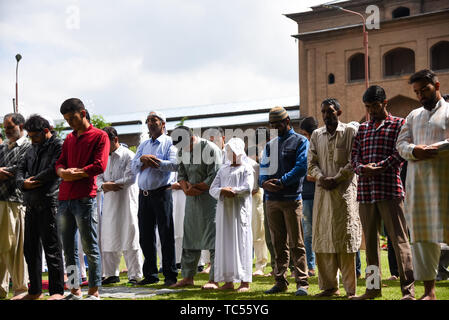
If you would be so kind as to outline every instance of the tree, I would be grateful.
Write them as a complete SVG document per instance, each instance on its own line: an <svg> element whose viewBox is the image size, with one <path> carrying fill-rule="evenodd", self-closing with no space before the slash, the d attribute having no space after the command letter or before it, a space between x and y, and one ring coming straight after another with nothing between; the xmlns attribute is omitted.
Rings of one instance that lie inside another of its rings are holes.
<svg viewBox="0 0 449 320"><path fill-rule="evenodd" d="M62 139L64 138L63 136L63 132L65 128L64 125L64 121L60 121L54 126L53 130L54 129L58 137Z"/></svg>
<svg viewBox="0 0 449 320"><path fill-rule="evenodd" d="M1 138L2 136L4 141L6 138L5 129L4 131L3 124L0 124L0 126Z"/></svg>
<svg viewBox="0 0 449 320"><path fill-rule="evenodd" d="M90 123L95 127L99 129L102 129L107 126L109 126L112 124L106 122L102 115L95 115L95 114L90 117ZM70 128L65 126L65 121L63 120L57 123L54 128L59 138L63 139L66 137L63 133L64 130L69 130Z"/></svg>
<svg viewBox="0 0 449 320"><path fill-rule="evenodd" d="M107 123L103 117L102 115L97 115L93 114L91 117L90 121L93 126L99 129L103 129L103 128L111 125L111 123Z"/></svg>
<svg viewBox="0 0 449 320"><path fill-rule="evenodd" d="M186 116L184 117L180 120L180 122L175 125L176 127L183 126L185 121L189 118Z"/></svg>

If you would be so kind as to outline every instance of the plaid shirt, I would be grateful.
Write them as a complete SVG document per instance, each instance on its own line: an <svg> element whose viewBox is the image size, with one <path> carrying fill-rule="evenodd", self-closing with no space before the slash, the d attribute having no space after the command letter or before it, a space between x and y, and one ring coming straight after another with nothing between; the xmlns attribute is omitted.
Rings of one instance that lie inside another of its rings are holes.
<svg viewBox="0 0 449 320"><path fill-rule="evenodd" d="M26 136L24 136L16 141L11 149L8 148L8 141L6 141L0 145L0 167L2 167L6 170L14 174L14 176L6 180L0 181L0 201L18 202L21 203L23 202L23 195L17 186L16 181L15 175L17 171L19 163L23 160L26 152L31 145L29 141Z"/></svg>
<svg viewBox="0 0 449 320"><path fill-rule="evenodd" d="M374 120L361 124L353 144L351 163L358 177L357 201L364 203L373 203L378 201L396 198L404 199L404 191L400 176L400 169L404 160L399 154L396 148L396 142L400 131L405 121L403 118L395 117L390 114L377 129ZM363 176L361 170L362 166L373 162L377 166L387 168L384 172L378 175L370 177Z"/></svg>

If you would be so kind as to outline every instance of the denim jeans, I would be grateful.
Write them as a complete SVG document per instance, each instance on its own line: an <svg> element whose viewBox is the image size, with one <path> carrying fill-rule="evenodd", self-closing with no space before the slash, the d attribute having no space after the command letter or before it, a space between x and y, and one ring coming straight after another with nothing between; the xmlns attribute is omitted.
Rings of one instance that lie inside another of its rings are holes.
<svg viewBox="0 0 449 320"><path fill-rule="evenodd" d="M84 253L87 257L89 269L88 270L88 276L89 288L101 286L101 278L102 274L101 259L97 236L97 217L96 198L84 197L85 198L70 200L63 200L59 201L58 216L58 222L62 240L66 267L76 266L79 271L78 243L76 234L78 228ZM78 278L81 279L80 273Z"/></svg>
<svg viewBox="0 0 449 320"><path fill-rule="evenodd" d="M312 228L313 206L313 200L303 200L303 218L304 238L304 242L306 250L306 257L307 261L308 269L315 269L315 254L312 249Z"/></svg>

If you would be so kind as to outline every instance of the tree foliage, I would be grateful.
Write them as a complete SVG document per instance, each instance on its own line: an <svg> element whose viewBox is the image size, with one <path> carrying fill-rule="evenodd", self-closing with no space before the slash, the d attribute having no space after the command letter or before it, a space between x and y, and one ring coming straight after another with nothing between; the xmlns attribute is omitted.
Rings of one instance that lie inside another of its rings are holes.
<svg viewBox="0 0 449 320"><path fill-rule="evenodd" d="M98 115L94 114L93 116L92 114L90 121L93 126L99 129L102 129L106 127L111 125L111 123L107 123L103 117L102 115Z"/></svg>
<svg viewBox="0 0 449 320"><path fill-rule="evenodd" d="M103 129L104 127L109 126L112 124L107 122L106 122L103 116L94 114L90 117L90 123L95 127L99 129ZM58 121L54 128L58 137L64 139L65 137L64 130L70 130L70 127L66 127L66 124L67 125L65 121Z"/></svg>
<svg viewBox="0 0 449 320"><path fill-rule="evenodd" d="M176 127L183 126L185 121L189 118L186 116L184 117L180 120L180 122L175 125Z"/></svg>

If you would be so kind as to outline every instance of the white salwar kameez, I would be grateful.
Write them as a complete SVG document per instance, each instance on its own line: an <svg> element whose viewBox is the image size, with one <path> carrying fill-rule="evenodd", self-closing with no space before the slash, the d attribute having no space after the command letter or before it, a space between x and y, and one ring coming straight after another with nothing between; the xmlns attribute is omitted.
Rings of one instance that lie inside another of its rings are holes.
<svg viewBox="0 0 449 320"><path fill-rule="evenodd" d="M216 215L215 266L214 282L252 282L252 232L251 228L252 198L251 193L254 182L253 168L246 163L238 166L232 166L228 163L220 168L209 190L211 196L218 200L217 204ZM231 187L236 194L233 198L223 197L220 190L225 187Z"/></svg>
<svg viewBox="0 0 449 320"><path fill-rule="evenodd" d="M185 206L186 200L186 196L183 190L181 188L180 190L172 189L173 209L174 234L175 238L175 249L176 263L179 264L181 263L182 249L183 238L184 220ZM161 246L158 232L156 235L157 247L157 251L160 263L161 265L162 257ZM175 172L173 182L177 182L177 172Z"/></svg>
<svg viewBox="0 0 449 320"><path fill-rule="evenodd" d="M139 234L137 213L138 211L138 187L136 183L136 177L131 171L131 161L134 157L134 153L126 147L121 146L109 156L107 167L104 173L98 176L97 180L98 188L101 188L104 182L114 182L118 184L123 184L123 189L115 192L111 191L104 193L103 205L101 219L101 250L104 256L110 254L114 256L103 260L103 269L106 277L116 275L118 268L115 264L117 260L116 255L125 252L125 260L128 270L128 279L138 279L142 277L142 270L143 260L139 242Z"/></svg>

